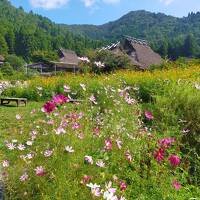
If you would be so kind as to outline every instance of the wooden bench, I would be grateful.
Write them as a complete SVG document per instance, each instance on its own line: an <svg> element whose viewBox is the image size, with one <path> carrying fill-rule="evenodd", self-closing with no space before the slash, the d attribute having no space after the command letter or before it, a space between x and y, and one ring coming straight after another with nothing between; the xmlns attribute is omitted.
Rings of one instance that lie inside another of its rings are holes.
<svg viewBox="0 0 200 200"><path fill-rule="evenodd" d="M26 107L27 103L27 99L25 98L0 98L1 105L7 105L11 102L16 102L17 106L18 107L22 102Z"/></svg>

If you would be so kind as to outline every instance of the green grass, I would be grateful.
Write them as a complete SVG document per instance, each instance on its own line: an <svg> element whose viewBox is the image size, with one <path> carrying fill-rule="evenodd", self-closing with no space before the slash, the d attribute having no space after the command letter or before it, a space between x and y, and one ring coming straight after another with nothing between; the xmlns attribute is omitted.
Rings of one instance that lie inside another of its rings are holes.
<svg viewBox="0 0 200 200"><path fill-rule="evenodd" d="M156 82L163 75L161 71L128 76L122 73L120 79L115 75L99 77L92 79L86 76L79 80L71 79L70 85L72 89L70 95L85 100L79 105L68 103L61 106L49 116L41 112L42 102L29 102L27 107L0 107L0 153L1 157L0 161L9 160L11 165L7 168L2 168L6 199L11 200L39 200L74 200L103 199L103 195L95 197L86 185L80 183L85 174L92 178L89 182L99 184L105 193L105 184L110 181L117 190L116 195L124 197L128 200L136 199L143 200L186 200L191 198L198 199L200 195L199 183L200 173L199 169L198 134L200 121L199 116L199 91L195 89L192 81L198 80L195 70L189 74L184 70L165 72L173 79L170 83L160 84L164 81ZM63 93L63 86L66 82L54 78L31 82L30 93L28 89L17 89L15 94L23 93L35 97L36 87L42 85L44 90L42 99L50 99L51 93ZM154 157L154 152L160 147L157 140L174 136L177 140L166 151L162 162L157 162ZM16 139L18 144L25 144L26 148L23 152L17 149L10 151L5 144L6 139L9 143ZM173 167L169 164L168 157L174 153L182 159L179 166ZM45 170L45 175L40 177L35 174L36 166L43 166ZM151 121L147 120L144 115L145 110L151 111L156 119ZM31 138L33 131L38 132L32 146L27 146L26 142ZM137 102L130 106L125 100L125 92ZM172 185L172 180L178 180L182 186L177 192ZM86 155L92 156L94 163L90 165L83 161ZM105 150L105 139L112 141L112 146L111 150ZM61 125L67 133L58 135L55 131ZM73 146L74 153L68 153L64 151L66 145ZM125 191L120 191L120 183L123 179L127 186ZM26 172L29 176L26 181L21 182L19 177ZM44 150L53 150L53 154L48 158L44 156ZM100 168L95 164L99 160L104 160L105 168ZM23 160L20 156L29 154L33 153L33 158ZM90 102L89 98L93 93L96 98L97 104ZM122 140L122 149L117 148L116 139ZM97 126L100 130L100 136L94 136L94 130ZM86 92L79 86L82 82L86 83ZM77 122L81 127L75 130L71 127ZM127 161L127 151L132 156L132 162ZM182 129L190 129L189 135L183 134ZM78 119L73 117L83 112L83 117ZM119 88L124 90L123 96L119 96ZM181 76L183 83L176 83ZM17 114L21 115L21 120L16 119ZM124 91L127 86L134 87ZM49 124L50 120L54 120L53 125ZM182 125L179 120L186 120ZM80 133L85 136L80 140ZM136 81L139 91L135 89ZM122 82L122 78L126 80L126 84ZM30 113L35 108L35 114ZM137 81L130 78L137 77ZM62 125L65 121L67 126Z"/></svg>

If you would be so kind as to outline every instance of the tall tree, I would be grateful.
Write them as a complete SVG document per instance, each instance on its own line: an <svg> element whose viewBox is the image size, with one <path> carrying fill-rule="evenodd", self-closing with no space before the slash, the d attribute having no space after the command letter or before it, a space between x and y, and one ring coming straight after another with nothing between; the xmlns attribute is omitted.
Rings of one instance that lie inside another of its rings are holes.
<svg viewBox="0 0 200 200"><path fill-rule="evenodd" d="M184 56L189 57L190 57L194 56L197 52L197 43L193 35L192 34L188 34L188 35L185 40L184 42L183 51Z"/></svg>

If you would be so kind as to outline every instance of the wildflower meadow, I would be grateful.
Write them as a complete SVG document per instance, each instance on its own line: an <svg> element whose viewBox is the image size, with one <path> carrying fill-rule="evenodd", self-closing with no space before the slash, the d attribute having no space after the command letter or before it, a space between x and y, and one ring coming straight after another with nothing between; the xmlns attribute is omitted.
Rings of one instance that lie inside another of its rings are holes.
<svg viewBox="0 0 200 200"><path fill-rule="evenodd" d="M27 107L0 107L0 181L5 199L16 200L24 199L59 200L86 200L90 199L121 200L145 199L156 200L176 200L191 199L196 200L200 198L200 178L199 141L200 111L200 66L194 66L190 68L161 70L156 70L152 72L140 72L120 71L110 75L67 75L45 78L34 78L21 84L26 86L7 87L2 91L2 95L9 96L25 97L29 99Z"/></svg>

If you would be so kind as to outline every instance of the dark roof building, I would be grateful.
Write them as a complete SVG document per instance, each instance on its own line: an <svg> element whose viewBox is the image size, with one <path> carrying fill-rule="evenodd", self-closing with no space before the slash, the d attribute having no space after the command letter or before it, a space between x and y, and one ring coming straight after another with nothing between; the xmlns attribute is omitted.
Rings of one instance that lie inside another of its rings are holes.
<svg viewBox="0 0 200 200"><path fill-rule="evenodd" d="M160 55L154 52L149 45L147 41L134 38L133 37L125 36L124 40L121 41L108 46L101 49L100 51L103 50L109 50L117 54L124 54L128 55L133 64L141 69L147 69L149 66L154 65L158 65L162 63L162 59Z"/></svg>

